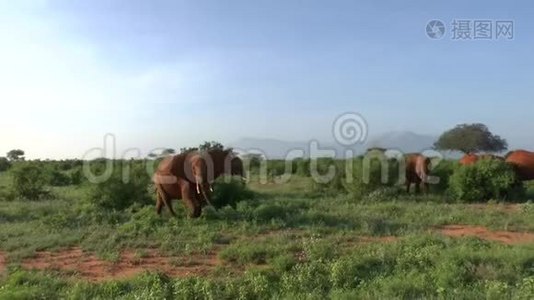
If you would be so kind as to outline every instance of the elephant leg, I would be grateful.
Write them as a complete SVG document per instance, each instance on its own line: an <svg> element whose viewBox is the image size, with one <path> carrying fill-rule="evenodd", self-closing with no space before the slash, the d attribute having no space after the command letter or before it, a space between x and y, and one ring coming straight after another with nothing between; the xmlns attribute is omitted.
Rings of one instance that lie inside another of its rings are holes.
<svg viewBox="0 0 534 300"><path fill-rule="evenodd" d="M163 201L160 196L158 192L157 196L156 205L156 211L158 215L161 215L162 205L163 207Z"/></svg>
<svg viewBox="0 0 534 300"><path fill-rule="evenodd" d="M163 201L160 188L159 186L156 186L156 211L158 215L161 215L162 205L163 207Z"/></svg>
<svg viewBox="0 0 534 300"><path fill-rule="evenodd" d="M408 179L406 182L406 191L409 195L410 192L410 189L411 183Z"/></svg>
<svg viewBox="0 0 534 300"><path fill-rule="evenodd" d="M190 188L190 184L188 183L183 183L182 186L182 199L184 203L189 210L189 214L188 214L190 218L198 218L201 214L201 206L199 201L197 201L196 195L194 191Z"/></svg>
<svg viewBox="0 0 534 300"><path fill-rule="evenodd" d="M420 182L416 182L415 185L415 194L419 194L420 192Z"/></svg>
<svg viewBox="0 0 534 300"><path fill-rule="evenodd" d="M169 209L170 213L174 216L176 216L176 214L173 209L172 206L172 202L170 198L160 185L158 185L158 192L160 199L161 197L161 202L159 203L163 202L164 205Z"/></svg>

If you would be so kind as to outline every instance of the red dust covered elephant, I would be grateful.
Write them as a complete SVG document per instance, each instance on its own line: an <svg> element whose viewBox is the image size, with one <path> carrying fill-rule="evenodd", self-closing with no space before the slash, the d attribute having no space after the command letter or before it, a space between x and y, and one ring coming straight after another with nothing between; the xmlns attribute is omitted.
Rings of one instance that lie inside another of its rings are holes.
<svg viewBox="0 0 534 300"><path fill-rule="evenodd" d="M429 158L421 154L416 153L414 154L408 154L406 157L406 187L408 194L410 191L411 184L415 184L415 193L420 193L420 184L423 183L425 192L429 192L429 167L431 162Z"/></svg>
<svg viewBox="0 0 534 300"><path fill-rule="evenodd" d="M194 151L165 158L159 165L153 179L156 186L156 193L157 199L156 210L159 215L164 204L174 216L171 199L182 199L184 203L190 210L189 216L195 218L200 216L203 204L210 204L210 192L212 191L211 184L220 176L224 174L233 175L238 175L244 178L244 172L243 163L240 158L234 155L233 150L223 150L215 149L213 150L200 152Z"/></svg>
<svg viewBox="0 0 534 300"><path fill-rule="evenodd" d="M521 181L534 180L534 152L531 152L523 150L516 150L518 151L513 151L507 154L505 161L513 166L517 173L518 177Z"/></svg>
<svg viewBox="0 0 534 300"><path fill-rule="evenodd" d="M190 210L189 216L195 218L200 216L201 210L201 205L203 200L209 203L210 188L208 180L208 167L203 157L199 153L193 152L167 157L161 161L156 172L153 177L156 188L156 211L160 215L163 204L168 208L172 215L176 215L172 207L171 199L182 199L184 203Z"/></svg>

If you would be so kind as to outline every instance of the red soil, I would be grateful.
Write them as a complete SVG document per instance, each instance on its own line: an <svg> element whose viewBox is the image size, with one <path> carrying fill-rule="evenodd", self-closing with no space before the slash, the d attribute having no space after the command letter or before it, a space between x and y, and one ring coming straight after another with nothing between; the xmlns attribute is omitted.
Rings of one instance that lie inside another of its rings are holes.
<svg viewBox="0 0 534 300"><path fill-rule="evenodd" d="M79 248L72 248L56 252L51 252L45 251L36 253L34 257L25 260L22 264L23 268L41 270L50 269L65 272L74 273L81 277L91 281L96 281L127 278L134 276L145 271L161 272L173 277L184 277L198 275L205 275L211 272L219 263L216 254L212 253L207 255L193 255L180 257L164 256L160 255L156 250L151 249L145 251L145 255L137 256L133 251L123 251L118 261L114 262L105 261L98 258L94 255L83 251Z"/></svg>
<svg viewBox="0 0 534 300"><path fill-rule="evenodd" d="M481 226L459 225L445 225L447 226L440 227L439 230L443 235L454 237L475 236L481 239L500 242L511 245L513 244L517 244L534 243L534 233L522 232L500 231L491 231L486 228Z"/></svg>

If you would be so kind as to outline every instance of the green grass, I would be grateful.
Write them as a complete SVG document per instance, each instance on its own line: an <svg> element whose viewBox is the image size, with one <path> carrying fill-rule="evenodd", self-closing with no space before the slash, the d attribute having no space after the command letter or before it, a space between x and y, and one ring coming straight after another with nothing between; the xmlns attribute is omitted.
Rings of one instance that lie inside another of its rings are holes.
<svg viewBox="0 0 534 300"><path fill-rule="evenodd" d="M32 298L109 299L159 299L166 298L189 299L219 299L296 298L303 299L408 298L481 298L500 299L507 298L526 299L534 297L534 245L508 245L471 238L451 239L431 231L437 226L449 224L468 224L484 226L494 230L534 231L534 208L532 204L524 204L513 210L507 209L501 204L490 204L485 207L444 203L436 196L402 196L390 201L365 202L350 196L326 197L309 193L310 183L307 178L295 178L290 183L262 185L256 182L249 185L257 194L254 200L238 202L235 208L225 207L219 210L205 209L200 219L187 219L185 209L179 201L174 203L179 217L173 218L166 212L161 218L156 215L153 206L135 207L120 211L95 211L86 204L89 185L52 188L52 198L39 201L6 201L0 198L0 250L8 257L8 270L0 279L0 299ZM172 279L162 274L148 273L124 280L89 283L57 271L28 271L21 267L21 262L41 250L56 250L77 245L103 259L114 261L122 250L130 248L143 257L146 249L154 248L168 255L192 255L214 253L223 264L207 275ZM9 180L5 174L0 176L0 187L9 188ZM379 237L396 236L397 242L382 242Z"/></svg>

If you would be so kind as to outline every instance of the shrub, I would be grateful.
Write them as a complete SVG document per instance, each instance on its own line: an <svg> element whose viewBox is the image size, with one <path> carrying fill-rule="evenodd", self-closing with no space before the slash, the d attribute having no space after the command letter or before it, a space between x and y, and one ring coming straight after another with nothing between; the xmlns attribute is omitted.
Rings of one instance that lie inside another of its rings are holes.
<svg viewBox="0 0 534 300"><path fill-rule="evenodd" d="M295 160L296 166L296 174L300 176L310 177L310 159L304 159L300 158Z"/></svg>
<svg viewBox="0 0 534 300"><path fill-rule="evenodd" d="M231 178L229 181L228 178L219 178L216 182L214 186L214 191L212 197L212 203L215 208L221 208L226 206L230 206L236 209L236 204L240 201L254 198L254 193L248 189L241 179Z"/></svg>
<svg viewBox="0 0 534 300"><path fill-rule="evenodd" d="M11 166L11 164L8 159L4 157L0 157L0 172L3 172L8 170Z"/></svg>
<svg viewBox="0 0 534 300"><path fill-rule="evenodd" d="M47 181L46 173L44 169L41 164L30 162L24 162L18 164L14 167L12 171L13 181L13 189L16 194L23 198L31 200L36 200L47 194L47 193L44 187Z"/></svg>
<svg viewBox="0 0 534 300"><path fill-rule="evenodd" d="M78 185L82 183L83 175L82 177L82 172L80 168L75 168L75 169L71 171L69 175L70 179L70 183L73 185Z"/></svg>
<svg viewBox="0 0 534 300"><path fill-rule="evenodd" d="M149 187L150 179L144 168L137 166L131 167L130 174L128 181L123 178L123 171L119 164L116 164L111 177L107 180L101 183L94 185L89 194L90 201L99 208L121 210L127 208L136 203L141 204L147 204L152 203L148 187Z"/></svg>
<svg viewBox="0 0 534 300"><path fill-rule="evenodd" d="M271 176L280 176L285 174L286 172L286 161L284 160L268 160L267 163L268 174ZM294 165L296 164L293 162L291 162L291 170L288 169L287 171L291 171L291 173L295 172L296 171Z"/></svg>
<svg viewBox="0 0 534 300"><path fill-rule="evenodd" d="M70 177L64 173L56 169L53 169L49 171L48 176L48 181L47 183L52 186L66 186L70 184L71 182Z"/></svg>
<svg viewBox="0 0 534 300"><path fill-rule="evenodd" d="M352 195L360 198L368 196L369 194L378 189L386 187L393 187L399 182L399 164L397 160L389 159L382 164L380 160L376 159L371 159L368 166L363 159L359 158L352 161L352 182L346 184L346 190Z"/></svg>
<svg viewBox="0 0 534 300"><path fill-rule="evenodd" d="M313 180L312 190L317 193L321 195L331 196L347 192L345 184L346 178L346 174L345 161L341 160L337 161L321 158L314 162L317 164L317 173L322 176L327 174L330 166L333 166L335 169L335 174L333 178L325 182L321 182L312 176Z"/></svg>
<svg viewBox="0 0 534 300"><path fill-rule="evenodd" d="M432 190L439 192L444 192L448 190L449 186L450 178L454 173L458 166L457 162L449 160L443 160L437 165L432 167L430 172L431 176L438 177L440 182L434 185L431 185Z"/></svg>
<svg viewBox="0 0 534 300"><path fill-rule="evenodd" d="M473 165L460 167L450 178L450 190L453 196L459 200L471 202L476 201L496 199L504 199L518 196L521 192L521 184L518 180L512 167L504 162L496 160L482 160Z"/></svg>
<svg viewBox="0 0 534 300"><path fill-rule="evenodd" d="M0 186L0 201L13 201L16 197L16 196L13 190Z"/></svg>

